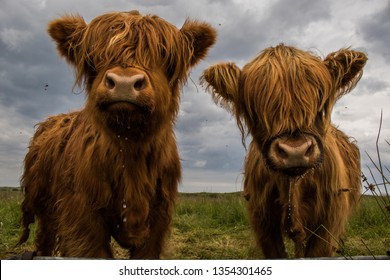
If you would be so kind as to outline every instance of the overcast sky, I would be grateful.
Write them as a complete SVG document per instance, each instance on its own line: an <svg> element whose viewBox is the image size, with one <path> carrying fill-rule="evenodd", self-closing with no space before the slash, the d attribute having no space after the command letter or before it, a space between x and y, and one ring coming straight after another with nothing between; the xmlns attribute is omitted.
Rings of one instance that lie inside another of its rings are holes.
<svg viewBox="0 0 390 280"><path fill-rule="evenodd" d="M180 192L229 192L242 190L242 174L245 151L242 145L240 133L232 116L214 104L209 94L205 93L199 83L201 71L213 63L224 61L234 61L241 67L265 48L283 43L314 52L324 57L330 52L349 46L367 53L369 59L362 78L355 90L340 100L333 111L333 123L357 140L362 156L362 166L367 174L366 166L370 164L365 152L376 158L375 146L381 111L383 109L383 125L379 142L383 164L390 168L390 147L385 141L390 139L390 1L384 0L293 0L253 0L249 1L199 0L193 1L175 0L135 1L119 0L104 1L90 0L0 0L0 186L19 186L23 160L29 141L33 134L35 124L50 115L68 112L81 108L84 103L84 93L73 87L73 69L57 56L54 44L46 33L46 26L49 21L65 13L80 14L87 22L104 12L138 10L143 14L156 14L180 28L187 17L207 21L218 30L218 40L207 58L193 69L187 84L183 89L181 106L176 127L176 132L183 169L183 177Z"/></svg>

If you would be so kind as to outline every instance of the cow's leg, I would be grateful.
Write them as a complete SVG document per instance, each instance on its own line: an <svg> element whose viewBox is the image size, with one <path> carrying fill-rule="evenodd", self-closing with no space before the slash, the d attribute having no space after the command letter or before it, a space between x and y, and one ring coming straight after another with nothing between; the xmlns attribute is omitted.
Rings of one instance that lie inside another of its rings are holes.
<svg viewBox="0 0 390 280"><path fill-rule="evenodd" d="M304 256L309 258L312 257L330 257L334 255L337 249L336 244L335 236L333 236L329 233L321 225L316 232L309 237L306 243Z"/></svg>
<svg viewBox="0 0 390 280"><path fill-rule="evenodd" d="M73 202L80 207L71 208L65 203L59 205L59 225L58 223L59 252L61 256L74 257L99 258L113 258L111 247L111 237L109 229L101 213L95 211L88 206L89 204L85 202L81 202L83 198L77 200L77 202L75 197ZM67 201L65 199L61 201Z"/></svg>
<svg viewBox="0 0 390 280"><path fill-rule="evenodd" d="M276 220L272 222L263 220L263 221L258 217L253 217L252 220L253 229L255 233L256 242L262 250L263 254L266 259L287 258L287 254L285 248L283 237L279 222Z"/></svg>
<svg viewBox="0 0 390 280"><path fill-rule="evenodd" d="M170 228L171 220L170 216L165 211L164 213L155 211L150 218L151 224L149 237L142 246L133 246L130 250L130 259L160 259L164 244L170 232Z"/></svg>
<svg viewBox="0 0 390 280"><path fill-rule="evenodd" d="M38 217L38 222L37 231L36 235L35 242L37 253L37 255L42 256L52 256L54 252L53 251L55 246L56 236L56 227L53 220L49 216L45 215L46 216L42 216Z"/></svg>
<svg viewBox="0 0 390 280"><path fill-rule="evenodd" d="M259 193L246 193L245 196L248 202L248 212L253 230L255 235L257 246L261 248L263 254L266 259L287 258L288 256L285 248L282 229L282 208L279 202L279 194L276 188L267 194L263 193L266 188L261 188ZM257 186L260 184L253 184Z"/></svg>
<svg viewBox="0 0 390 280"><path fill-rule="evenodd" d="M145 242L145 243L140 246L132 246L130 250L130 259L160 259L164 244L166 239L169 234L170 223L170 219L167 217L160 217L156 220L153 221L155 222L151 225L149 238Z"/></svg>
<svg viewBox="0 0 390 280"><path fill-rule="evenodd" d="M177 193L175 176L168 176L164 174L168 177L162 182L167 182L170 184L162 185L161 180L158 179L156 195L152 204L149 218L150 228L150 236L142 246L133 246L130 250L130 259L160 259L163 251L165 242L170 232L170 228L173 214L174 214L174 205Z"/></svg>
<svg viewBox="0 0 390 280"><path fill-rule="evenodd" d="M294 241L295 249L295 250L294 254L295 258L303 258L305 255L305 245L306 233L302 222L300 219L300 214L298 210L299 209L293 209L295 210L291 212L287 211L286 215L288 216L285 220L284 224L285 228L285 232L288 237Z"/></svg>
<svg viewBox="0 0 390 280"><path fill-rule="evenodd" d="M258 234L258 238L262 238L258 241L261 247L265 258L268 259L283 258L287 258L288 256L286 252L283 240L282 235L278 232L273 231L270 235L270 233L263 235Z"/></svg>
<svg viewBox="0 0 390 280"><path fill-rule="evenodd" d="M266 207L262 207L261 209L267 209L266 214L256 206L251 208L251 201L249 201L249 213L251 218L251 222L255 235L256 241L258 245L262 250L263 254L266 259L283 258L287 258L287 253L285 247L283 238L283 234L281 224L282 217L281 208L277 203L274 198L270 198L266 203L267 203Z"/></svg>
<svg viewBox="0 0 390 280"><path fill-rule="evenodd" d="M305 244L302 242L295 242L295 249L294 254L295 258L303 258L305 255Z"/></svg>
<svg viewBox="0 0 390 280"><path fill-rule="evenodd" d="M89 229L84 232L82 228L78 229L74 227L74 232L70 231L71 230L66 231L66 235L59 235L59 252L61 256L70 257L93 258L100 258L104 259L113 258L112 249L111 251L110 235L107 234L107 229L101 227L97 227L94 229Z"/></svg>

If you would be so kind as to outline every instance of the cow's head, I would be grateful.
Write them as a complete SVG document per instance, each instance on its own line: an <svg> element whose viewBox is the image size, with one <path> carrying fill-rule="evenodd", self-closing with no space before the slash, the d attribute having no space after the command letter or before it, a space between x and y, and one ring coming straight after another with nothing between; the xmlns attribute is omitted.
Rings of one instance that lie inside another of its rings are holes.
<svg viewBox="0 0 390 280"><path fill-rule="evenodd" d="M233 63L220 63L212 66L205 70L201 79L211 93L215 101L233 113L243 134L246 126L263 155L269 167L274 170L279 171L289 176L299 176L321 163L323 155L323 145L330 122L332 108L337 100L344 94L352 90L362 75L362 71L367 59L364 53L347 49L342 49L327 56L324 60L312 54L282 44L275 47L266 49L241 69Z"/></svg>
<svg viewBox="0 0 390 280"><path fill-rule="evenodd" d="M51 22L48 28L49 33L56 43L60 55L66 58L69 63L75 67L76 84L80 86L84 85L87 93L86 109L98 123L107 127L117 135L127 139L139 140L156 133L167 125L171 125L177 115L179 103L179 89L186 79L189 71L198 61L206 56L208 50L214 43L216 39L216 31L207 24L189 20L179 29L157 16L152 15L142 16L136 11L105 14L94 19L88 24L79 16L65 16Z"/></svg>

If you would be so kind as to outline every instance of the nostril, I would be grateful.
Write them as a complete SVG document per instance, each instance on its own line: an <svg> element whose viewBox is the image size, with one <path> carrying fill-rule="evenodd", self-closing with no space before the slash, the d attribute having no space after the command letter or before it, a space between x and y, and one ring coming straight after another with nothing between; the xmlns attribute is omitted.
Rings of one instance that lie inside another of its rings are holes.
<svg viewBox="0 0 390 280"><path fill-rule="evenodd" d="M107 73L105 80L105 86L109 89L114 89L116 84L115 83L114 79L108 74Z"/></svg>
<svg viewBox="0 0 390 280"><path fill-rule="evenodd" d="M279 157L284 159L288 158L288 154L279 143L276 147L276 152Z"/></svg>
<svg viewBox="0 0 390 280"><path fill-rule="evenodd" d="M145 77L142 77L135 81L134 86L133 86L135 90L139 91L145 88L146 84L146 82L144 78Z"/></svg>
<svg viewBox="0 0 390 280"><path fill-rule="evenodd" d="M310 144L306 152L305 151L305 156L307 157L311 156L314 152L314 145L312 144Z"/></svg>

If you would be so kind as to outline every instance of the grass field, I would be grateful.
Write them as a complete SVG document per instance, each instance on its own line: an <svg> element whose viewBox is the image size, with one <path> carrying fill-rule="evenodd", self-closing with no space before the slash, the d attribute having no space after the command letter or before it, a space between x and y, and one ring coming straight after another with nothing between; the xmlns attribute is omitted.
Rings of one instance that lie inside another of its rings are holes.
<svg viewBox="0 0 390 280"><path fill-rule="evenodd" d="M172 259L257 259L262 258L261 253L255 248L246 213L245 201L239 193L200 193L196 194L180 194L174 219L172 234L167 247L165 258ZM361 202L360 208L349 221L347 232L343 244L340 256L373 255L385 255L390 248L390 225L388 212L382 210L382 205L378 204L375 197L369 196L363 196ZM22 253L26 250L33 250L33 229L29 240L26 244L15 248L20 232L20 204L22 200L22 192L4 187L0 192L0 260ZM289 253L293 251L292 243L288 242L287 246ZM124 253L114 245L119 257Z"/></svg>

